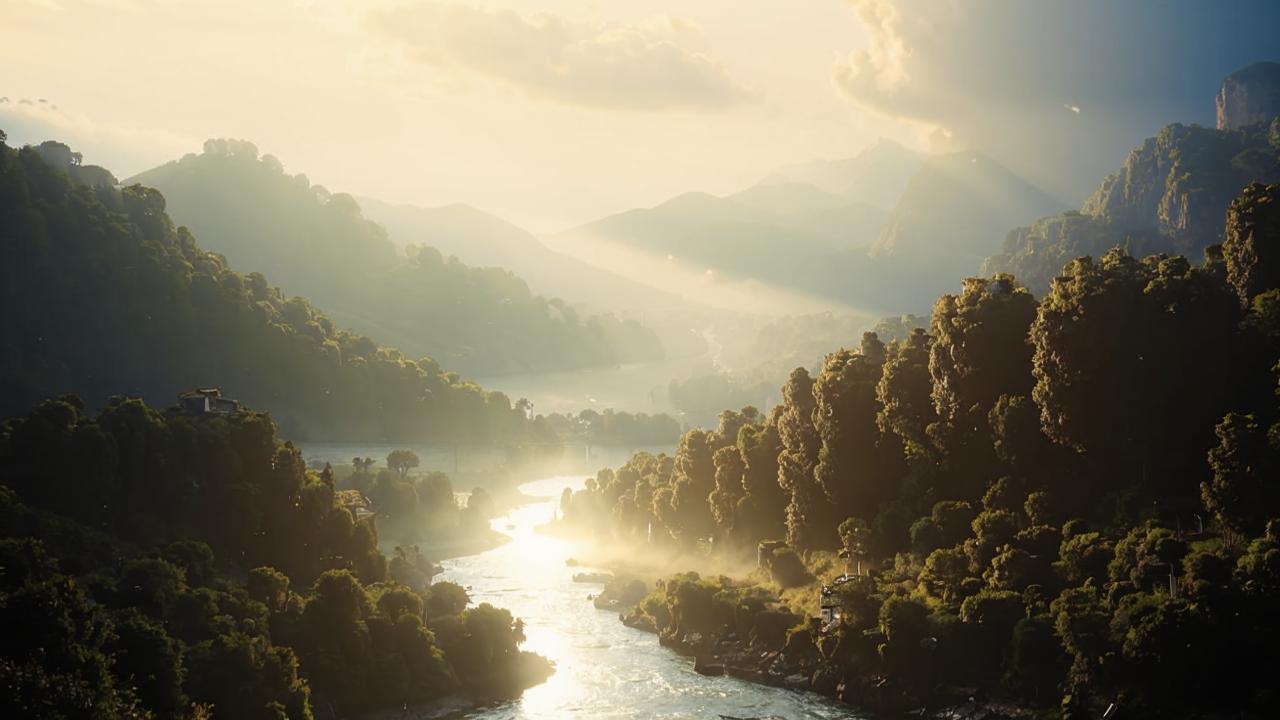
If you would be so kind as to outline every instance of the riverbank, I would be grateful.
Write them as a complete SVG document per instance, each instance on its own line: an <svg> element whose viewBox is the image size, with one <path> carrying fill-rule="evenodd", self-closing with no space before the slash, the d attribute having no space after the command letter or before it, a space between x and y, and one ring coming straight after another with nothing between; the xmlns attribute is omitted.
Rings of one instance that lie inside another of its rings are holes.
<svg viewBox="0 0 1280 720"><path fill-rule="evenodd" d="M811 694L848 707L850 711L884 718L907 717L929 720L1027 720L1037 713L1018 699L988 696L978 689L928 681L909 683L891 669L901 660L886 652L886 638L876 626L863 630L839 621L826 625L795 603L800 587L782 594L755 576L738 580L686 572L648 583L615 563L599 565L571 558L576 569L607 567L607 572L578 572L574 578L607 578L601 590L587 597L597 610L607 611L626 627L656 636L658 646L692 661L692 671L710 677L726 676L757 685ZM917 658L931 667L935 659L927 653ZM928 670L926 676L938 677L935 670ZM820 581L809 587L816 594Z"/></svg>
<svg viewBox="0 0 1280 720"><path fill-rule="evenodd" d="M852 709L868 712L880 717L911 717L923 720L1029 720L1035 716L1035 711L1014 703L986 699L970 688L938 687L926 703L909 702L903 691L884 675L850 673L847 665L842 669L838 663L811 662L813 648L800 641L798 649L764 650L735 636L701 637L677 636L658 629L648 615L632 612L619 613L619 620L626 626L656 635L660 645L683 657L692 659L694 672L712 677L725 675L756 684L815 694L846 704Z"/></svg>
<svg viewBox="0 0 1280 720"><path fill-rule="evenodd" d="M418 543L418 547L426 557L432 558L436 562L460 558L478 554L495 549L511 541L510 536L487 528L485 534L459 539L434 543Z"/></svg>
<svg viewBox="0 0 1280 720"><path fill-rule="evenodd" d="M480 705L477 701L458 694L454 694L426 703L398 708L391 708L365 713L359 716L358 720L449 720L462 717L467 713Z"/></svg>

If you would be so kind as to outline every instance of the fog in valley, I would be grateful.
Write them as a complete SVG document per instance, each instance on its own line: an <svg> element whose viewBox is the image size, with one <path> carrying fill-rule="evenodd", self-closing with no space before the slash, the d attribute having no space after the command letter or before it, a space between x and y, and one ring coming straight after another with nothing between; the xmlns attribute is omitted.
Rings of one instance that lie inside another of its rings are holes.
<svg viewBox="0 0 1280 720"><path fill-rule="evenodd" d="M69 720L324 720L642 718L1019 720L1268 718L1274 715L1280 586L1280 9L1270 2L930 0L634 0L297 0L0 0L0 516L0 717Z"/></svg>

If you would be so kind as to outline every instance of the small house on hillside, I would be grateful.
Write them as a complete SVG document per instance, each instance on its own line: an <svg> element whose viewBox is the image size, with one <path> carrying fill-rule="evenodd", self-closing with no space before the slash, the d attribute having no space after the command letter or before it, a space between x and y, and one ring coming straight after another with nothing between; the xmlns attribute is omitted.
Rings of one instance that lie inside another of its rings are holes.
<svg viewBox="0 0 1280 720"><path fill-rule="evenodd" d="M369 499L359 490L350 489L336 491L335 496L341 505L350 511L355 521L359 522L374 517L375 513L372 509Z"/></svg>
<svg viewBox="0 0 1280 720"><path fill-rule="evenodd" d="M855 579L855 576L845 573L836 578L828 585L823 585L820 592L820 613L823 626L827 626L840 620L842 613L842 609L838 591L841 586Z"/></svg>
<svg viewBox="0 0 1280 720"><path fill-rule="evenodd" d="M220 388L201 388L179 394L178 401L179 407L186 412L196 414L231 414L239 411L241 405L238 401L223 397Z"/></svg>

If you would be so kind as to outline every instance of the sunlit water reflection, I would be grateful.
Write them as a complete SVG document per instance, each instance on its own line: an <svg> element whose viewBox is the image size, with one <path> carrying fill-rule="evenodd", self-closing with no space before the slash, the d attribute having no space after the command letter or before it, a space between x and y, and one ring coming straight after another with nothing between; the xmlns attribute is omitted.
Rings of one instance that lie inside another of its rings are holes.
<svg viewBox="0 0 1280 720"><path fill-rule="evenodd" d="M586 596L599 591L601 586L571 582L575 570L564 563L574 553L570 542L537 534L534 527L552 518L554 499L565 486L580 487L584 479L580 475L543 478L520 487L525 494L546 499L516 508L493 522L494 529L511 536L513 541L489 552L445 562L442 578L468 587L473 600L505 607L525 621L526 647L555 661L558 670L546 683L527 690L519 700L479 710L467 717L488 719L529 718L715 718L721 714L740 717L831 718L856 718L861 716L818 696L756 685L728 677L706 677L693 672L691 661L660 647L655 636L623 626L615 613L595 609Z"/></svg>

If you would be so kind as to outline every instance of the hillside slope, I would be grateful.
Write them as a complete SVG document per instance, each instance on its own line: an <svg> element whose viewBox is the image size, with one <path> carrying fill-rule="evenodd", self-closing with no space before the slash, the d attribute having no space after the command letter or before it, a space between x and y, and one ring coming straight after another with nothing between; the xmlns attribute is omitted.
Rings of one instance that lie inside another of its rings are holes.
<svg viewBox="0 0 1280 720"><path fill-rule="evenodd" d="M606 315L582 317L562 300L534 295L522 279L499 267L470 267L426 245L404 257L381 226L366 218L355 198L311 184L305 175L287 175L278 160L244 141L210 140L200 155L191 154L129 179L163 191L174 220L191 228L208 248L224 254L233 267L264 271L291 291L303 294L326 307L339 321L415 355L429 354L448 368L475 375L571 369L659 358L663 350L655 335L635 322Z"/></svg>
<svg viewBox="0 0 1280 720"><path fill-rule="evenodd" d="M532 234L500 218L465 204L429 208L406 204L393 204L370 198L360 198L359 202L366 216L384 227L391 242L402 248L412 244L434 247L447 257L452 255L471 267L500 267L508 270L527 282L531 292L541 295L563 297L577 306L606 312L655 309L674 306L681 302L679 298L599 268L548 247Z"/></svg>
<svg viewBox="0 0 1280 720"><path fill-rule="evenodd" d="M818 160L780 168L760 182L761 186L782 183L804 183L845 199L863 202L887 211L893 208L910 180L923 165L925 158L921 155L887 139L882 139L851 158L832 160Z"/></svg>
<svg viewBox="0 0 1280 720"><path fill-rule="evenodd" d="M1064 205L984 155L965 152L930 157L908 184L871 251L874 257L918 258L922 262L936 261L940 257L968 259L975 270L983 258L995 251L1008 228L1062 209Z"/></svg>
<svg viewBox="0 0 1280 720"><path fill-rule="evenodd" d="M297 439L373 439L406 440L509 437L523 430L524 418L502 394L490 393L445 371L429 357L414 361L361 335L343 330L302 297L288 297L259 273L242 275L230 269L222 256L206 251L184 227L175 229L159 191L143 187L90 186L74 182L63 168L51 166L32 148L15 150L0 142L0 351L0 416L16 415L43 398L71 391L99 408L114 394L137 395L158 406L170 405L180 391L217 384L254 407L269 409L284 430Z"/></svg>

